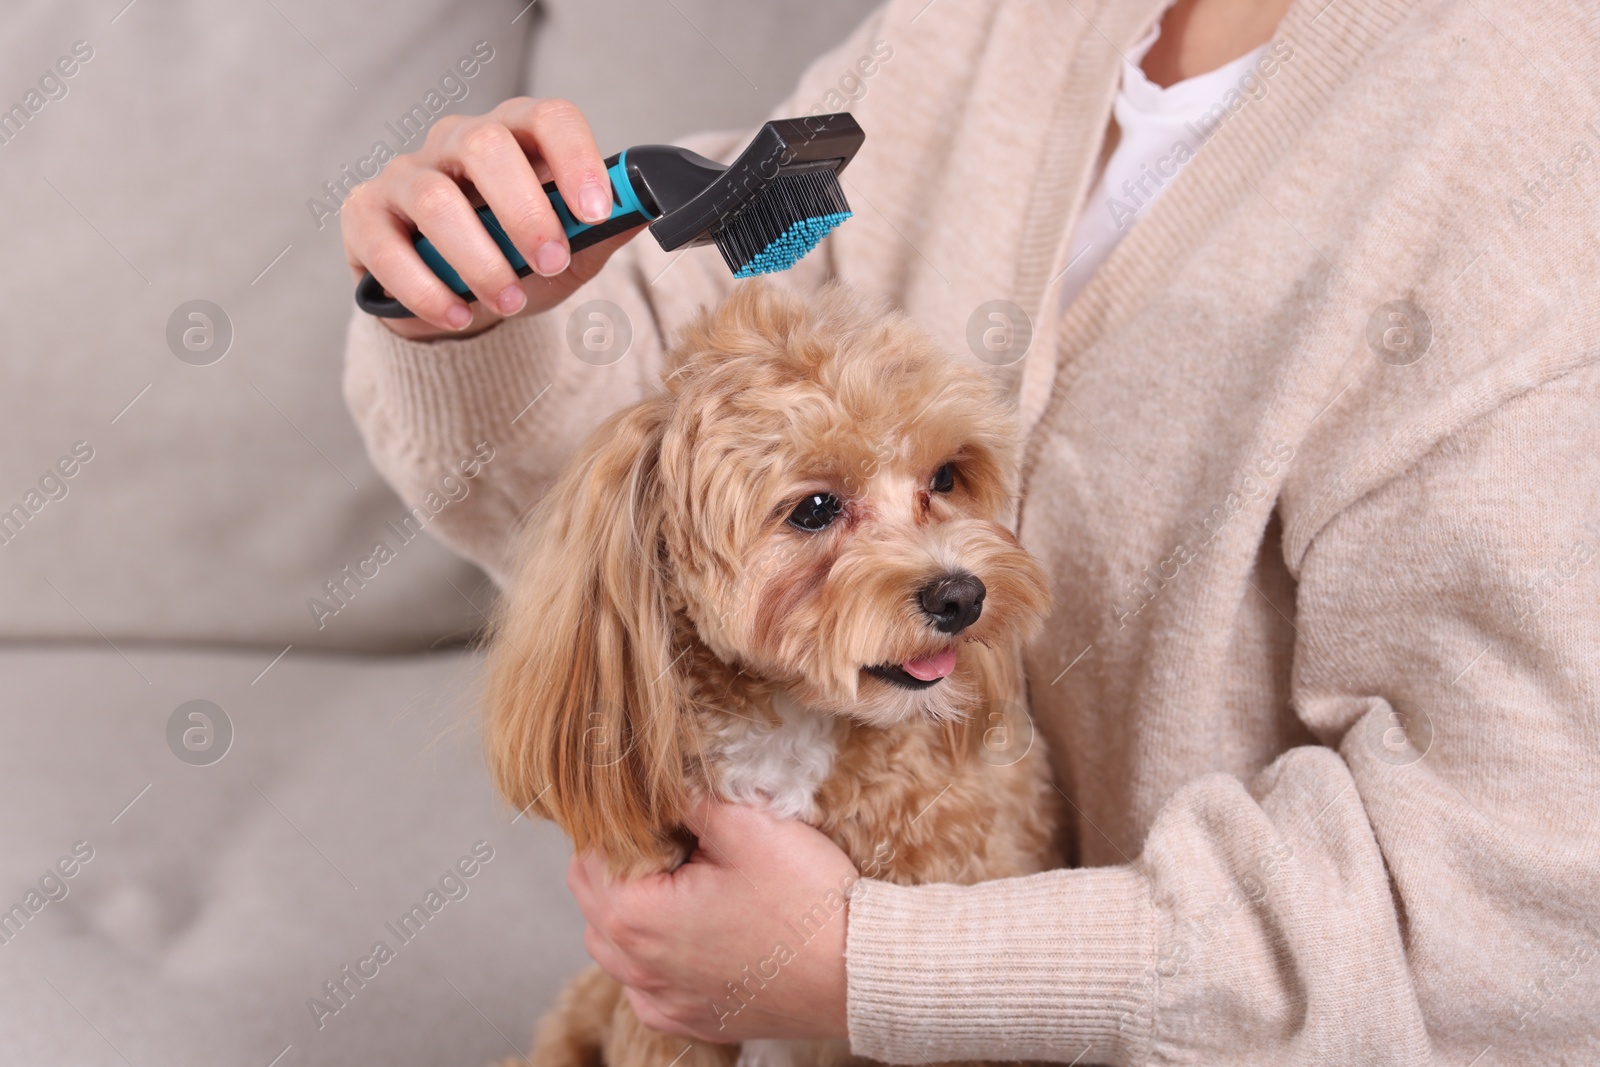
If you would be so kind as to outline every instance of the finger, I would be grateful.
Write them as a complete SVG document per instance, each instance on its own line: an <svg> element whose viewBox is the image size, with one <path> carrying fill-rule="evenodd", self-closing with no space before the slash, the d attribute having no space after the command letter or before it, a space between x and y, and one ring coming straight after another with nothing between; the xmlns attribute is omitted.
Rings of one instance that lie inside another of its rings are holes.
<svg viewBox="0 0 1600 1067"><path fill-rule="evenodd" d="M575 853L569 863L567 874L567 884L580 910L591 923L597 919L601 910L597 887L604 887L603 872L594 870L595 852Z"/></svg>
<svg viewBox="0 0 1600 1067"><path fill-rule="evenodd" d="M570 263L570 251L561 221L540 184L519 141L506 126L496 121L463 128L459 136L458 154L464 171L520 252L541 276L559 275ZM509 315L520 309L520 288L516 294L508 293L496 298L502 312Z"/></svg>
<svg viewBox="0 0 1600 1067"><path fill-rule="evenodd" d="M584 937L584 947L591 959L610 977L621 984L625 984L624 977L627 972L623 956L615 947L596 927L591 924L585 926Z"/></svg>
<svg viewBox="0 0 1600 1067"><path fill-rule="evenodd" d="M594 926L590 925L585 928L584 941L585 949L595 963L610 977L622 985L650 995L657 995L668 987L658 971L639 961Z"/></svg>
<svg viewBox="0 0 1600 1067"><path fill-rule="evenodd" d="M613 944L605 939L605 935L596 929L594 923L584 926L584 950L600 969L621 983L621 955Z"/></svg>
<svg viewBox="0 0 1600 1067"><path fill-rule="evenodd" d="M515 287L520 298L521 292L515 272L477 215L466 195L455 181L432 168L419 168L414 178L404 183L397 205L417 228L430 239L440 254L457 272L475 295L489 307L501 310L500 296L510 287Z"/></svg>
<svg viewBox="0 0 1600 1067"><path fill-rule="evenodd" d="M472 322L473 313L466 303L437 277L421 258L413 245L413 235L406 224L374 200L345 208L342 225L347 252L353 267L370 271L379 283L404 306L420 318L436 327L449 330L463 329Z"/></svg>
<svg viewBox="0 0 1600 1067"><path fill-rule="evenodd" d="M505 122L526 152L543 160L550 171L563 198L576 217L591 223L603 221L611 214L613 195L602 157L586 119L576 106L566 100L521 98L505 104Z"/></svg>
<svg viewBox="0 0 1600 1067"><path fill-rule="evenodd" d="M754 835L768 834L782 822L764 809L748 805L725 803L709 797L701 797L693 806L685 822L712 856L727 864L743 850L743 844Z"/></svg>
<svg viewBox="0 0 1600 1067"><path fill-rule="evenodd" d="M359 282L367 270L366 265L356 256L352 247L352 239L360 238L362 231L370 228L374 221L389 213L379 202L372 205L372 212L367 212L368 201L381 199L373 181L367 181L356 186L347 197L339 216L339 223L348 265L352 272L352 279Z"/></svg>
<svg viewBox="0 0 1600 1067"><path fill-rule="evenodd" d="M652 997L632 987L626 987L625 992L636 1017L647 1029L686 1038L694 1036L692 1030L665 1014L656 1004Z"/></svg>

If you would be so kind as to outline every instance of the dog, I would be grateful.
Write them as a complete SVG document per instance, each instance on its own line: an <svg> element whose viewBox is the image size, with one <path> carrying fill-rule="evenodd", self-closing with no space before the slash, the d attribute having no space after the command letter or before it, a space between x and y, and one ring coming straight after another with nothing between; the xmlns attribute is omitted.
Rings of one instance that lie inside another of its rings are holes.
<svg viewBox="0 0 1600 1067"><path fill-rule="evenodd" d="M1038 872L1057 865L1053 793L1042 749L1027 720L1019 651L1048 610L1047 576L1005 525L1015 506L1017 432L1012 415L984 374L953 359L905 317L836 284L805 296L754 280L691 324L663 358L663 390L612 416L590 437L529 520L523 553L499 608L487 666L487 744L493 779L511 804L557 822L580 850L599 850L622 877L676 868L695 845L682 822L696 795L710 794L807 821L832 838L865 875L900 883L966 883ZM685 1041L644 1029L616 982L592 968L567 988L535 1038L535 1067L732 1067L739 1047ZM847 1060L843 1042L747 1042L746 1062L773 1060L808 1067Z"/></svg>

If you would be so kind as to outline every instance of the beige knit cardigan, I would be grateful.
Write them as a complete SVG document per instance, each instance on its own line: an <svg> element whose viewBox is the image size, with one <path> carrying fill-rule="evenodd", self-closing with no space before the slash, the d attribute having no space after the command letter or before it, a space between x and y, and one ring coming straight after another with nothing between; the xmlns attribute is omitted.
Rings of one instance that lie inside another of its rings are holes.
<svg viewBox="0 0 1600 1067"><path fill-rule="evenodd" d="M848 922L849 1021L856 1052L890 1062L1009 1057L1112 1064L1600 1064L1600 281L1600 18L1589 0L1300 0L1280 27L1276 51L1293 53L1247 90L1063 315L1055 286L1086 194L1125 51L1157 17L1161 0L895 0L808 72L780 115L831 109L843 83L869 139L844 181L857 216L785 279L808 288L834 273L901 304L965 360L973 312L992 299L1019 305L1033 323L1025 358L992 371L1017 396L1027 432L1021 536L1051 572L1058 607L1028 658L1031 699L1072 818L1076 868L971 887L864 885ZM469 496L438 515L435 531L501 578L513 528L592 426L654 384L663 337L732 284L713 249L667 256L645 235L562 308L459 342L407 344L361 315L350 328L346 393L379 467L407 499L419 499L486 440L497 449ZM602 368L575 358L564 337L571 308L594 298L623 307L635 334L625 359ZM709 155L742 146L748 132L699 140Z"/></svg>

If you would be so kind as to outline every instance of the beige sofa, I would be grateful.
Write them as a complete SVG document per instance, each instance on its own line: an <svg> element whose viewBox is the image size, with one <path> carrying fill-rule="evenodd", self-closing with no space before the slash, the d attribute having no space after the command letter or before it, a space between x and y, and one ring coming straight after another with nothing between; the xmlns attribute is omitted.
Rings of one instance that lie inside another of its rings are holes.
<svg viewBox="0 0 1600 1067"><path fill-rule="evenodd" d="M370 468L340 400L340 357L351 292L337 229L338 197L384 144L401 149L443 110L480 110L517 91L572 97L588 110L604 150L756 121L782 96L801 67L867 14L867 0L764 4L539 0L223 4L19 0L0 16L0 194L6 207L5 315L0 320L0 996L0 1063L23 1065L477 1064L525 1049L535 1018L582 959L581 926L564 889L565 845L549 827L511 819L486 785L473 721L477 656L465 649L492 597L481 575L426 538L413 539L331 613L312 607L406 510Z"/></svg>

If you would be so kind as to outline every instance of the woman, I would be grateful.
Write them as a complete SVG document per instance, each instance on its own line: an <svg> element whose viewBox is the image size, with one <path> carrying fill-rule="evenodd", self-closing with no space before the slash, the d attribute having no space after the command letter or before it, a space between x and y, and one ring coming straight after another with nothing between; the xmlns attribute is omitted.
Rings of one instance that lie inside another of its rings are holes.
<svg viewBox="0 0 1600 1067"><path fill-rule="evenodd" d="M1594 756L1600 700L1600 362L1595 355L1600 109L1596 27L1572 6L1437 0L1111 0L1060 5L1035 0L891 1L841 47L813 65L779 115L824 111L842 75L863 78L867 94L850 107L869 135L844 184L858 215L784 280L808 288L834 273L897 302L1015 394L1027 432L1020 536L1050 570L1058 608L1028 659L1031 700L1071 813L1075 868L966 888L860 882L844 917L808 943L764 994L730 1012L725 985L852 868L811 828L728 806L697 813L704 852L673 875L608 885L590 856L570 871L593 953L652 1026L716 1040L847 1033L857 1054L894 1062L1013 1057L1100 1063L1581 1062L1600 1055L1593 959L1600 946L1600 760ZM501 577L513 527L588 430L651 383L664 336L732 283L715 254L668 255L625 234L570 260L527 158L537 159L583 216L602 167L584 121L570 104L512 100L488 116L440 122L422 152L397 160L344 210L347 253L423 318L352 324L346 392L380 468L407 495L486 440L496 444L495 483L438 518L446 539ZM463 178L493 207L538 273L520 285L471 217ZM627 352L580 359L565 337L574 310L631 328ZM412 220L473 285L478 304L457 301L408 252ZM693 145L713 157L744 144L734 135Z"/></svg>

